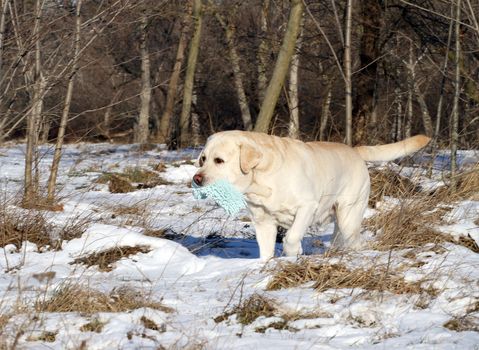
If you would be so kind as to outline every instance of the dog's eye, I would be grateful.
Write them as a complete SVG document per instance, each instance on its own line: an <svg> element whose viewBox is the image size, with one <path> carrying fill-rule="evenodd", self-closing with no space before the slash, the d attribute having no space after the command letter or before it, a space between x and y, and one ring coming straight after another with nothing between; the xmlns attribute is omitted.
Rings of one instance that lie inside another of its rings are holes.
<svg viewBox="0 0 479 350"><path fill-rule="evenodd" d="M216 164L220 164L224 163L224 160L220 158L214 158L215 165Z"/></svg>
<svg viewBox="0 0 479 350"><path fill-rule="evenodd" d="M199 164L200 166L204 166L203 165L206 160L206 157L204 155L200 157Z"/></svg>

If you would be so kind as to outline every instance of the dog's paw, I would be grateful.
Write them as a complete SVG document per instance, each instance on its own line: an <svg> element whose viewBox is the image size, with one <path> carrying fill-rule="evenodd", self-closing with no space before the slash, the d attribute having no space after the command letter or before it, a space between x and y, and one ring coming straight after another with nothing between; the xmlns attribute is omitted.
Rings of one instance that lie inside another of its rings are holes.
<svg viewBox="0 0 479 350"><path fill-rule="evenodd" d="M283 241L283 251L284 255L289 256L297 256L302 254L303 252L302 246L300 241L296 242L290 242L285 239Z"/></svg>

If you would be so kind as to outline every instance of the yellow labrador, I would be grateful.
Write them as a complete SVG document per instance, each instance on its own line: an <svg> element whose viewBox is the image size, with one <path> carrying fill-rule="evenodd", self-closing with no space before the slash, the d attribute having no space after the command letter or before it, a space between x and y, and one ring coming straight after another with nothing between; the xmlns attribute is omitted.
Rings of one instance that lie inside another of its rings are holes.
<svg viewBox="0 0 479 350"><path fill-rule="evenodd" d="M308 227L314 222L323 222L333 213L336 217L336 226L332 246L356 249L360 247L360 227L367 206L370 189L370 179L365 161L389 161L416 152L427 144L430 139L422 135L415 136L400 142L378 146L364 146L352 148L344 144L324 142L311 142L305 143L295 139L273 136L261 133L238 131L225 131L210 136L195 165L200 168L192 180L199 185L207 185L221 179L226 179L245 195L255 228L261 259L268 259L274 256L274 249L278 225L288 229L283 242L284 253L289 256L295 256L302 253L301 241Z"/></svg>

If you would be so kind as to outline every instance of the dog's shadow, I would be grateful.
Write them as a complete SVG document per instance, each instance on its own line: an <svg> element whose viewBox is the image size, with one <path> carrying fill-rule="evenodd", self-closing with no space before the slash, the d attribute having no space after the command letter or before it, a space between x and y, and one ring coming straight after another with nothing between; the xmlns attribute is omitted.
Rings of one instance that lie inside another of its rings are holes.
<svg viewBox="0 0 479 350"><path fill-rule="evenodd" d="M239 258L254 259L259 258L259 249L255 237L225 237L218 234L211 234L205 237L195 237L183 234L179 234L169 230L163 237L174 241L182 245L195 255L200 257L209 256L214 256L225 259L232 259ZM303 254L308 255L323 254L329 248L332 234L324 234L320 236L308 235L302 239ZM282 235L278 234L275 246L275 256L282 256Z"/></svg>

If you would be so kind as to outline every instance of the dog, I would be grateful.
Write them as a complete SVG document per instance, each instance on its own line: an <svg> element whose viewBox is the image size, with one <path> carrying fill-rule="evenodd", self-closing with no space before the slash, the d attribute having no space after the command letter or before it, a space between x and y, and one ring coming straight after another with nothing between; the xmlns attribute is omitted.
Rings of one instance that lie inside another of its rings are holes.
<svg viewBox="0 0 479 350"><path fill-rule="evenodd" d="M304 142L291 138L274 136L261 133L234 130L216 133L209 137L195 164L199 169L193 177L195 184L204 186L225 178L243 194L252 216L261 259L267 260L273 257L278 225L286 228L287 232L283 240L283 253L288 256L296 256L302 254L301 240L309 226L315 222L323 223L331 216L335 215L335 228L332 240L332 247L344 249L357 249L361 248L360 229L364 213L367 207L370 190L370 181L368 169L365 162L388 161L414 153L428 144L430 137L418 135L396 143L377 146L361 146L353 148L344 144L329 142Z"/></svg>

